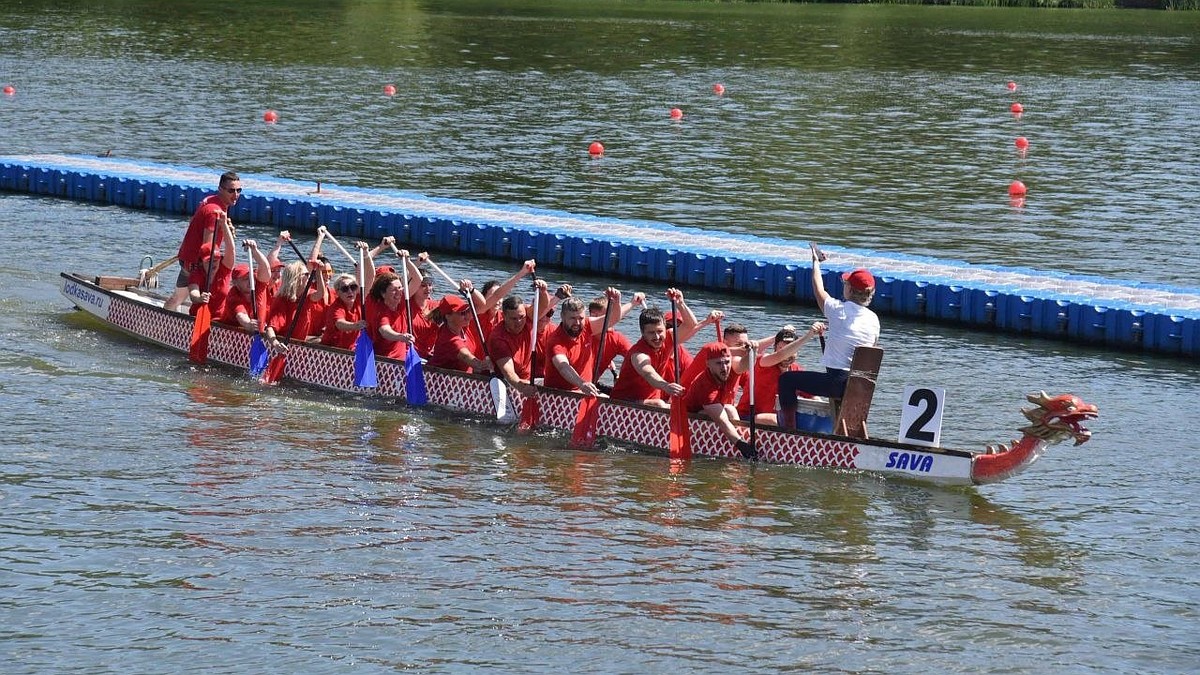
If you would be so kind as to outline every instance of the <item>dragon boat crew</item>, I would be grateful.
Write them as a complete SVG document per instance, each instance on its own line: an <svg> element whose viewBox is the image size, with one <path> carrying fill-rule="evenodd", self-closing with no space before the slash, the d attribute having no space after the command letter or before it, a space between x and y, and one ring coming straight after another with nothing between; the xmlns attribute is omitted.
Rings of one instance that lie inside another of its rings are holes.
<svg viewBox="0 0 1200 675"><path fill-rule="evenodd" d="M825 332L826 342L821 364L826 368L825 372L809 371L783 373L779 379L779 425L784 428L796 428L797 391L804 391L814 395L841 398L845 390L855 349L860 346L874 346L878 344L880 333L880 323L876 314L868 308L874 296L875 282L873 275L866 269L860 268L842 275L844 283L843 300L835 299L825 290L820 269L820 257L814 247L812 257L812 284L815 297L829 325Z"/></svg>
<svg viewBox="0 0 1200 675"><path fill-rule="evenodd" d="M757 456L753 448L742 437L734 422L738 414L733 402L736 395L737 378L732 374L732 355L729 347L722 342L711 342L701 347L694 360L705 364L704 370L691 380L685 380L683 401L689 413L702 413L716 423L723 435L729 439L743 456L750 457Z"/></svg>
<svg viewBox="0 0 1200 675"><path fill-rule="evenodd" d="M640 339L631 347L623 363L611 393L611 398L665 408L670 407L666 397L682 396L684 389L676 380L674 331L667 331L664 313L658 308L650 307L643 310L639 316ZM681 310L682 322L679 332L683 334L694 330L695 317L693 312ZM675 297L677 307L686 307L682 292L672 287L666 293L668 297Z"/></svg>
<svg viewBox="0 0 1200 675"><path fill-rule="evenodd" d="M546 337L554 328L546 322L539 322L537 339L539 347L536 354L531 354L534 337L531 310L519 295L508 295L500 304L502 323L492 331L486 342L486 352L493 360L496 372L510 385L526 396L536 395L532 373L538 372ZM541 307L550 301L546 281L539 279L535 284L535 291L539 294L538 303Z"/></svg>
<svg viewBox="0 0 1200 675"><path fill-rule="evenodd" d="M478 332L471 315L471 308L467 299L457 295L446 295L440 301L434 313L434 320L441 320L438 336L429 364L435 367L474 373L492 372L493 368L492 363L483 355L483 338Z"/></svg>
<svg viewBox="0 0 1200 675"><path fill-rule="evenodd" d="M798 337L796 331L790 326L785 326L774 335L773 351L759 355L755 368L754 387L754 399L756 404L755 419L756 423L773 425L777 424L777 415L775 410L779 379L783 373L803 371L803 369L796 361L797 353L811 338L820 334L825 327L819 323L814 323L808 332L802 337ZM750 421L750 396L748 391L744 391L737 405L738 416L744 421ZM813 398L806 392L797 392L800 397Z"/></svg>
<svg viewBox="0 0 1200 675"><path fill-rule="evenodd" d="M579 391L591 397L604 395L590 379L598 349L597 340L604 328L604 317L585 317L585 304L577 298L569 297L561 302L560 313L561 324L547 337L546 346L547 361L544 370L544 383L546 387L571 391ZM620 302L620 291L610 287L605 293L615 301Z"/></svg>
<svg viewBox="0 0 1200 675"><path fill-rule="evenodd" d="M254 290L251 294L250 265L246 263L238 263L232 270L230 290L218 319L223 323L238 326L249 332L256 332L260 329L259 322L264 318L269 301L272 274L270 268L270 263L258 247L256 240L248 239L243 242L254 262Z"/></svg>

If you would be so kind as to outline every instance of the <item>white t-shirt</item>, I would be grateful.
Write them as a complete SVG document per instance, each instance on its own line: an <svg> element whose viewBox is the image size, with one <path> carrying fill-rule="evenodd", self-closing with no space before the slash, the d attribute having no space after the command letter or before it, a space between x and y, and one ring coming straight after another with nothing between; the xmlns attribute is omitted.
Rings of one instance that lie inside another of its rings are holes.
<svg viewBox="0 0 1200 675"><path fill-rule="evenodd" d="M828 323L828 330L826 334L826 346L821 362L824 367L846 370L850 369L854 351L858 346L872 346L877 343L880 333L880 325L877 315L868 308L853 302L838 300L830 296L822 309Z"/></svg>

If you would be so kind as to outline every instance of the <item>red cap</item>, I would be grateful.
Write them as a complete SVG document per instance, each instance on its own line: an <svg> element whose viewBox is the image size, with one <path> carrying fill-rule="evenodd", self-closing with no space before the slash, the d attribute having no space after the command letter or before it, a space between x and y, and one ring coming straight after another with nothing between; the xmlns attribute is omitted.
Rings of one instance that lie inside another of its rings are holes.
<svg viewBox="0 0 1200 675"><path fill-rule="evenodd" d="M696 356L696 361L704 361L726 357L731 357L731 353L728 346L722 342L710 342L702 347Z"/></svg>
<svg viewBox="0 0 1200 675"><path fill-rule="evenodd" d="M235 279L248 278L250 272L248 263L239 263L232 269L232 278Z"/></svg>
<svg viewBox="0 0 1200 675"><path fill-rule="evenodd" d="M842 275L843 281L847 282L851 288L861 291L875 288L875 280L871 273L865 268L860 268Z"/></svg>
<svg viewBox="0 0 1200 675"><path fill-rule="evenodd" d="M390 265L382 265L375 268L376 274L395 273L394 267Z"/></svg>
<svg viewBox="0 0 1200 675"><path fill-rule="evenodd" d="M270 262L270 267L271 271L285 267L285 265L281 260L275 259Z"/></svg>
<svg viewBox="0 0 1200 675"><path fill-rule="evenodd" d="M461 296L455 295L445 295L441 300L437 308L443 316L464 311L468 309L468 303Z"/></svg>

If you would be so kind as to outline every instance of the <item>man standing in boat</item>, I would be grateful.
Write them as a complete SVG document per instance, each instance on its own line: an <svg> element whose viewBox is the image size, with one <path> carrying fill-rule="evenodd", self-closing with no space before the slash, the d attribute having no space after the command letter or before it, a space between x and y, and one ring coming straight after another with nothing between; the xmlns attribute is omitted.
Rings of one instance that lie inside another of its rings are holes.
<svg viewBox="0 0 1200 675"><path fill-rule="evenodd" d="M220 176L217 192L204 198L194 213L177 254L182 269L177 281L174 292L164 305L167 310L176 311L188 295L189 278L193 272L199 269L201 247L207 245L210 251L222 251L223 228L218 223L229 220L228 211L238 200L242 192L240 178L236 172L228 171ZM227 221L228 228L232 231L232 223Z"/></svg>
<svg viewBox="0 0 1200 675"><path fill-rule="evenodd" d="M651 307L642 311L639 317L640 339L629 350L611 393L612 398L665 408L669 407L666 397L682 395L683 387L676 382L674 352L675 331L668 332L664 315L660 309ZM695 328L695 316L690 310L686 310L682 293L673 287L667 291L668 297L674 296L681 313L681 322L678 329L680 334L690 334Z"/></svg>
<svg viewBox="0 0 1200 675"><path fill-rule="evenodd" d="M599 396L601 392L591 380L598 346L597 338L604 329L604 317L585 317L585 304L577 298L569 297L561 305L561 324L548 336L546 348L547 362L544 371L544 383L547 387L572 391L579 391L591 397ZM620 303L620 290L609 288L605 291L611 302Z"/></svg>
<svg viewBox="0 0 1200 675"><path fill-rule="evenodd" d="M845 390L855 349L860 346L875 346L878 342L881 325L876 314L868 308L875 291L875 279L867 269L861 268L842 275L844 283L843 300L834 299L824 288L820 268L820 257L814 246L812 258L812 284L815 297L827 321L825 349L821 360L826 372L808 371L782 373L779 379L779 394L780 402L779 425L784 428L795 428L795 415L797 408L797 390L833 398L840 398Z"/></svg>

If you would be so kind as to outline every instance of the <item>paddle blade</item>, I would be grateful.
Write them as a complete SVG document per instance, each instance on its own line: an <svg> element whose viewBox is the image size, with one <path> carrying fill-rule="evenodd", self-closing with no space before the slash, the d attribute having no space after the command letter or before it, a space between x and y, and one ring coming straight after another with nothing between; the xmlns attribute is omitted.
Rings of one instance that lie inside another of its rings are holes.
<svg viewBox="0 0 1200 675"><path fill-rule="evenodd" d="M211 310L207 304L202 304L198 308L190 341L189 358L192 362L205 365L207 357L209 340L211 329Z"/></svg>
<svg viewBox="0 0 1200 675"><path fill-rule="evenodd" d="M356 340L354 366L354 385L363 388L373 388L378 386L376 364L373 343L364 328Z"/></svg>
<svg viewBox="0 0 1200 675"><path fill-rule="evenodd" d="M513 421L513 416L509 410L509 400L506 383L500 377L493 377L489 382L490 391L495 411L496 419L503 423L509 423Z"/></svg>
<svg viewBox="0 0 1200 675"><path fill-rule="evenodd" d="M427 394L423 371L423 362L414 345L409 344L406 356L404 369L405 373L405 396L408 404L414 406L422 406L427 404Z"/></svg>
<svg viewBox="0 0 1200 675"><path fill-rule="evenodd" d="M582 400L577 414L577 418L571 440L571 446L579 448L592 448L596 439L599 415L599 397L590 397Z"/></svg>
<svg viewBox="0 0 1200 675"><path fill-rule="evenodd" d="M534 397L526 397L523 402L521 416L517 428L518 432L522 433L526 433L535 429L540 422L540 409L538 399Z"/></svg>
<svg viewBox="0 0 1200 675"><path fill-rule="evenodd" d="M269 351L262 339L260 334L255 334L251 340L249 354L249 373L251 377L260 378L267 367L270 356Z"/></svg>
<svg viewBox="0 0 1200 675"><path fill-rule="evenodd" d="M671 459L690 459L692 454L690 444L690 433L688 413L685 405L679 397L672 398L670 410L669 435L669 451Z"/></svg>
<svg viewBox="0 0 1200 675"><path fill-rule="evenodd" d="M286 362L286 356L281 353L271 357L266 370L263 375L262 380L263 384L273 384L279 382L282 378L284 373Z"/></svg>

